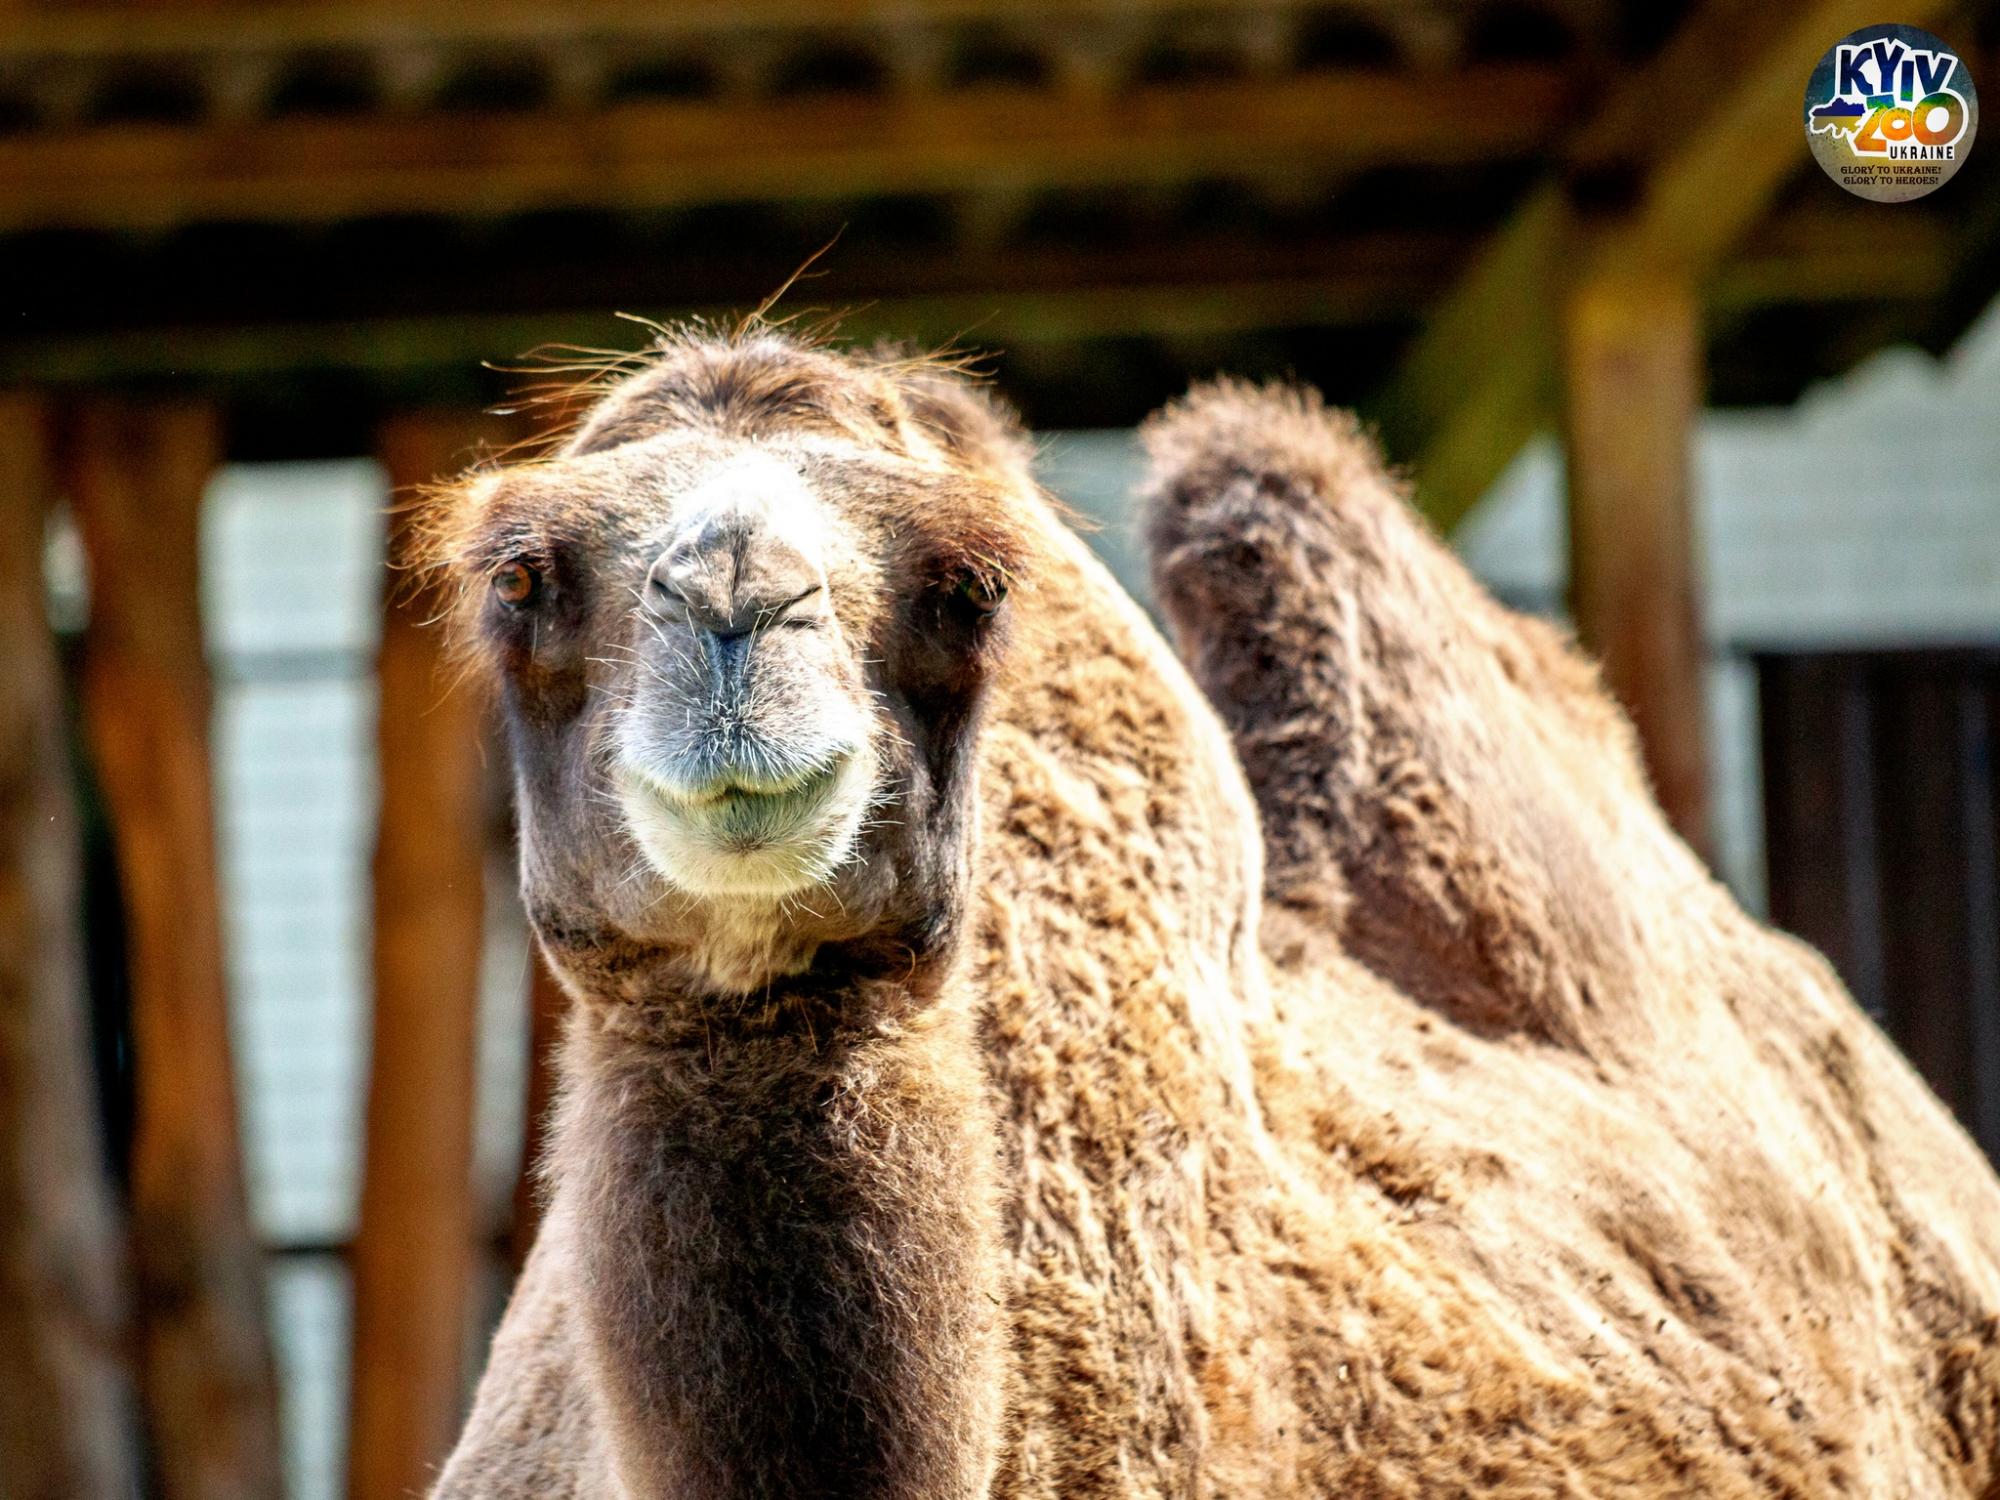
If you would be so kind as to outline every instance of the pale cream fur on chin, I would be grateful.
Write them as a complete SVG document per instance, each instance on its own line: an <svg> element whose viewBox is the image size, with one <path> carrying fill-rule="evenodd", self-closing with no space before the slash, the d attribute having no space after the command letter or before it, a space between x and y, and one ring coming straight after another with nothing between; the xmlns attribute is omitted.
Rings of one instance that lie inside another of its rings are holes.
<svg viewBox="0 0 2000 1500"><path fill-rule="evenodd" d="M801 939L784 919L784 899L734 896L711 903L705 944L692 956L700 980L716 995L742 996L768 989L774 980L804 973L811 968L819 949L819 943Z"/></svg>
<svg viewBox="0 0 2000 1500"><path fill-rule="evenodd" d="M620 800L631 835L650 866L672 889L697 897L779 902L821 884L850 857L869 806L875 770L874 757L864 751L845 758L822 803L793 837L746 851L730 848L726 839L708 825L711 815L700 807L663 796L651 777L629 770L621 777Z"/></svg>

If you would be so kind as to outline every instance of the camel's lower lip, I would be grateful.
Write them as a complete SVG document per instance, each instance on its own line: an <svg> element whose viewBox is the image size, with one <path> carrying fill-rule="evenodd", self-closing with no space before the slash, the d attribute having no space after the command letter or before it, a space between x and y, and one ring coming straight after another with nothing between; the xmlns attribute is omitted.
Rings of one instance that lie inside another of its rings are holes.
<svg viewBox="0 0 2000 1500"><path fill-rule="evenodd" d="M693 787L653 773L637 772L634 776L652 803L677 820L699 829L707 837L732 848L750 849L794 838L822 808L838 782L848 756L776 782L756 782L747 777L723 775Z"/></svg>

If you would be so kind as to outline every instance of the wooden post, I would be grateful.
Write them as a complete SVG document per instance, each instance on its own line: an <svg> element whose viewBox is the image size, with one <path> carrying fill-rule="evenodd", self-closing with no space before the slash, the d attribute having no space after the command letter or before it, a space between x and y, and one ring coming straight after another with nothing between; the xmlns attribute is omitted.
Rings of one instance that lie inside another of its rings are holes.
<svg viewBox="0 0 2000 1500"><path fill-rule="evenodd" d="M274 1365L265 1327L265 1270L246 1204L226 999L210 784L209 693L200 616L198 539L201 496L220 455L218 416L211 407L92 401L76 412L68 483L89 554L92 598L83 677L88 738L111 818L129 934L137 1092L132 1188L142 1383L160 1493L172 1500L266 1500L282 1492Z"/></svg>
<svg viewBox="0 0 2000 1500"><path fill-rule="evenodd" d="M0 394L0 1493L18 1500L128 1500L134 1485L135 1412L124 1362L125 1305L120 1247L88 1054L80 931L80 855L57 663L47 621L42 570L44 505L49 483L45 415L37 401Z"/></svg>
<svg viewBox="0 0 2000 1500"><path fill-rule="evenodd" d="M485 833L480 705L471 691L449 691L434 600L401 571L407 532L400 512L392 523L379 672L380 819L374 866L374 1005L360 1226L354 1255L355 1303L348 1489L351 1500L402 1500L425 1491L455 1437L464 1399L464 1363L477 1232L472 1176L476 1036L483 932ZM468 460L481 427L468 416L428 414L394 419L381 434L381 453L397 491L449 474Z"/></svg>
<svg viewBox="0 0 2000 1500"><path fill-rule="evenodd" d="M524 1264L540 1226L543 1205L537 1173L546 1144L555 1093L557 1056L568 999L538 951L531 954L528 1050L521 1164L515 1188L509 1250L516 1270Z"/></svg>
<svg viewBox="0 0 2000 1500"><path fill-rule="evenodd" d="M1675 270L1627 267L1588 274L1568 291L1562 337L1573 610L1581 640L1602 660L1607 684L1634 719L1655 791L1675 828L1699 854L1709 851L1703 652L1691 493L1692 448L1702 401L1700 305L1690 277Z"/></svg>

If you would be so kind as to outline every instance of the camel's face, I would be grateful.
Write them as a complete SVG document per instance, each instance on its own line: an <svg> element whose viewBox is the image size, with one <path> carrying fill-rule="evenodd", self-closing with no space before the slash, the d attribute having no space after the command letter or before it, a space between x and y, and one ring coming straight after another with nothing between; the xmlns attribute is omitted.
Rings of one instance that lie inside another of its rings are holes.
<svg viewBox="0 0 2000 1500"><path fill-rule="evenodd" d="M858 611L836 606L832 577L840 574L849 594L864 569L861 540L806 479L802 465L766 448L747 446L698 458L652 530L658 549L640 580L628 581L632 600L624 646L632 662L631 680L612 716L610 780L630 834L660 879L697 897L777 898L820 884L855 852L856 837L878 786L880 763L865 671L847 631Z"/></svg>
<svg viewBox="0 0 2000 1500"><path fill-rule="evenodd" d="M779 968L807 960L816 945L877 930L885 918L920 919L927 900L964 879L967 776L980 692L1002 633L1012 555L1003 489L942 460L821 431L751 437L672 429L483 480L455 562L473 631L497 670L517 763L528 905L545 927L608 929L625 938L699 946L723 932ZM754 963L733 982L763 983Z"/></svg>

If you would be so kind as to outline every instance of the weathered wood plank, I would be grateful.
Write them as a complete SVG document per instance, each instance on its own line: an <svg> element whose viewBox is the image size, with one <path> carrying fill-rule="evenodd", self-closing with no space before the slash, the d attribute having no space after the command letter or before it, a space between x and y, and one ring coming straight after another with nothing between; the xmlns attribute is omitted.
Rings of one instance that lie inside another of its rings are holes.
<svg viewBox="0 0 2000 1500"><path fill-rule="evenodd" d="M4 8L8 21L0 56L88 57L348 46L435 46L574 41L578 34L667 42L744 32L828 28L886 30L913 25L1023 24L1037 28L1081 23L1142 21L1187 9L1181 0L906 0L889 7L872 0L686 0L669 7L638 0L592 0L559 8L516 0L471 7L449 1L318 0L274 5L256 0L231 0L194 7L139 3L89 4L17 0ZM1412 8L1407 0L1347 0L1351 13L1398 21ZM1428 0L1425 9L1452 24L1479 10L1481 0ZM1216 14L1273 9L1269 0L1204 0L1203 9ZM1568 0L1552 8L1589 16L1600 8Z"/></svg>
<svg viewBox="0 0 2000 1500"><path fill-rule="evenodd" d="M1757 656L1759 739L1769 916L1774 925L1809 942L1831 962L1864 1010L1881 1023L1888 1015L1888 978L1881 946L1879 811L1867 673L1840 656L1779 652Z"/></svg>
<svg viewBox="0 0 2000 1500"><path fill-rule="evenodd" d="M218 416L211 407L93 400L74 412L67 480L90 558L91 612L85 653L84 692L89 743L111 816L130 943L137 1091L132 1187L142 1381L159 1492L173 1500L270 1500L281 1493L276 1386L265 1322L264 1266L246 1205L226 996L210 779L209 694L200 617L198 532L202 492L220 456Z"/></svg>
<svg viewBox="0 0 2000 1500"><path fill-rule="evenodd" d="M1356 327L1421 318L1431 299L1449 288L1465 257L1461 234L1373 233L1331 244L1167 244L1021 256L956 254L873 264L798 293L804 305L848 310L842 333L861 341L880 336L1008 349L1130 336L1203 337L1271 328ZM319 323L186 324L0 343L0 377L69 383L144 375L229 376L245 372L328 368L386 371L511 358L543 344L617 344L622 332L606 308L578 303L566 310L380 316ZM1858 301L1922 302L1939 294L1948 281L1955 247L1947 227L1923 217L1869 218L1860 203L1773 222L1753 235L1712 278L1707 299L1720 312L1777 304ZM644 308L658 316L734 317L746 303L697 302ZM1426 419L1439 424L1454 409L1447 389L1427 381L1436 403ZM1532 429L1555 408L1551 390L1524 404ZM1553 336L1550 324L1536 323L1527 336ZM1495 358L1507 357L1506 345L1494 339ZM1463 337L1481 338L1474 320Z"/></svg>
<svg viewBox="0 0 2000 1500"><path fill-rule="evenodd" d="M1633 718L1656 795L1678 833L1699 852L1710 848L1703 651L1691 495L1693 443L1702 401L1703 345L1699 302L1688 277L1641 271L1592 275L1570 287L1561 338L1573 612L1582 641L1601 658L1606 683Z"/></svg>
<svg viewBox="0 0 2000 1500"><path fill-rule="evenodd" d="M50 486L46 413L31 397L0 394L0 1492L16 1500L128 1500L134 1485L135 1410L125 1357L127 1304L120 1227L115 1218L86 1039L87 1001L79 933L81 871L61 683L46 613L42 572L44 505Z"/></svg>
<svg viewBox="0 0 2000 1500"><path fill-rule="evenodd" d="M351 1500L397 1500L425 1490L451 1445L462 1412L477 1225L472 1180L476 1038L484 915L483 715L475 694L451 691L433 619L437 603L399 569L407 542L403 512L393 518L379 669L380 812L374 864L373 1016L360 1225L353 1256L355 1305L347 1489ZM476 417L455 413L400 416L384 426L379 449L397 490L447 475L468 460L482 429Z"/></svg>
<svg viewBox="0 0 2000 1500"><path fill-rule="evenodd" d="M1758 657L1771 918L1825 954L1860 1000L1994 1160L2000 1156L2000 815L2000 650L1944 649L1772 652Z"/></svg>
<svg viewBox="0 0 2000 1500"><path fill-rule="evenodd" d="M0 139L0 230L50 225L142 228L212 218L326 220L390 212L487 213L556 206L659 207L694 202L833 197L1004 186L1160 181L1281 163L1287 173L1313 167L1465 162L1541 149L1572 103L1573 82L1559 68L1492 64L1439 77L1356 70L1263 81L1189 83L1057 97L1041 91L979 90L912 97L627 104L581 114L289 119L190 126L122 126Z"/></svg>

